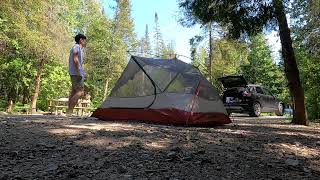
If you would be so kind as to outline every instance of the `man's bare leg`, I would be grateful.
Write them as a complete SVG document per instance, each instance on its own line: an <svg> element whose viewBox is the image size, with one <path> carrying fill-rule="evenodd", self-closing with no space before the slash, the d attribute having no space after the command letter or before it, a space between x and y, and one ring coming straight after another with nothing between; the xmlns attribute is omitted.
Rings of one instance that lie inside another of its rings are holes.
<svg viewBox="0 0 320 180"><path fill-rule="evenodd" d="M73 110L76 105L77 104L80 97L83 96L84 92L83 88L80 88L72 91L74 91L72 98L70 94L68 105L68 109L67 114L70 115L73 113Z"/></svg>
<svg viewBox="0 0 320 180"><path fill-rule="evenodd" d="M68 100L68 110L70 107L70 102L71 98L75 95L76 91L75 89L72 89L70 92Z"/></svg>

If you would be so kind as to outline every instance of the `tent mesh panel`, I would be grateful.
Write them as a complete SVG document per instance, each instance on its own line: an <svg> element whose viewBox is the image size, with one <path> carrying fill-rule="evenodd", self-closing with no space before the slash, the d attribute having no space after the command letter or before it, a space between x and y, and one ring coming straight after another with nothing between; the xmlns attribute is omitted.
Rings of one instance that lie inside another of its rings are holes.
<svg viewBox="0 0 320 180"><path fill-rule="evenodd" d="M205 79L197 69L188 64L182 62L178 60L164 60L141 58L136 57L136 59L143 68L156 84L156 92L159 93L165 92L168 93L185 93L195 94L200 81L199 96L205 99L210 100L215 100L220 99L217 90L212 86L210 82ZM133 97L150 96L154 95L155 90L153 85L150 79L146 75L140 68L135 61L131 59L128 64L122 75L116 84L112 91L110 95L112 97Z"/></svg>

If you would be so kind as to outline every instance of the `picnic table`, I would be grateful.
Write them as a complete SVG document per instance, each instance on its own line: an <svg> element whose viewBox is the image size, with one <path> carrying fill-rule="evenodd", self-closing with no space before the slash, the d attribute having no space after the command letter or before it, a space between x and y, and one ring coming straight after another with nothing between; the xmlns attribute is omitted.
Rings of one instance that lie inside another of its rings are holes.
<svg viewBox="0 0 320 180"><path fill-rule="evenodd" d="M31 105L26 105L22 106L19 106L14 108L15 111L19 113L26 113L27 115L31 114L31 110L32 110L30 106Z"/></svg>
<svg viewBox="0 0 320 180"><path fill-rule="evenodd" d="M68 98L61 98L57 99L51 99L49 102L49 110L52 115L53 111L55 115L58 115L58 113L62 114L64 110L66 111L68 107ZM77 104L74 108L75 109L78 116L83 116L86 111L91 111L95 109L91 107L91 101L89 100L85 100L79 99L78 103Z"/></svg>

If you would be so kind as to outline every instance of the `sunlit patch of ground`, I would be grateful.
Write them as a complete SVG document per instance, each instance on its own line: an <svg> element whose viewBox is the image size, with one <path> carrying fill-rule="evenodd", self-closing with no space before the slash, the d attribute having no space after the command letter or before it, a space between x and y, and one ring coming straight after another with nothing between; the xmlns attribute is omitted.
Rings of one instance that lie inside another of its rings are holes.
<svg viewBox="0 0 320 180"><path fill-rule="evenodd" d="M288 124L288 118L268 117L252 118L247 116L237 117L232 117L233 123L228 125L210 128L180 127L130 122L109 122L88 118L68 118L52 116L0 116L0 179L4 177L11 179L117 179L199 179L320 179L320 128L317 123L307 127Z"/></svg>

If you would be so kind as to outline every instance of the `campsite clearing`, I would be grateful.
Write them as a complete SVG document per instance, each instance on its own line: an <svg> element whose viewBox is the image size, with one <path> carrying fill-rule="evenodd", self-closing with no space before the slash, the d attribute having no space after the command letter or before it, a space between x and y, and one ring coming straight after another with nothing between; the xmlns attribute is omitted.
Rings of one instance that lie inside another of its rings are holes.
<svg viewBox="0 0 320 180"><path fill-rule="evenodd" d="M54 116L16 116L0 115L0 179L320 179L320 124L312 124L308 127L288 124L289 120L270 117L251 118L247 117L232 117L233 123L228 125L211 128L179 127L139 123L109 122L101 121L91 118L69 118Z"/></svg>

